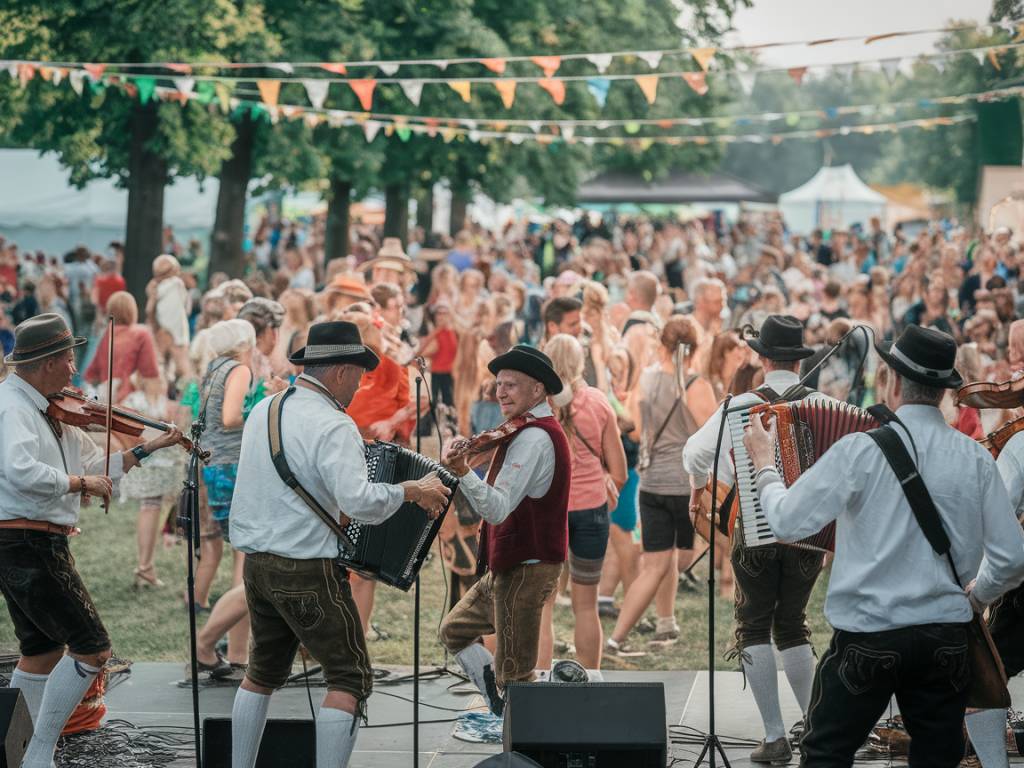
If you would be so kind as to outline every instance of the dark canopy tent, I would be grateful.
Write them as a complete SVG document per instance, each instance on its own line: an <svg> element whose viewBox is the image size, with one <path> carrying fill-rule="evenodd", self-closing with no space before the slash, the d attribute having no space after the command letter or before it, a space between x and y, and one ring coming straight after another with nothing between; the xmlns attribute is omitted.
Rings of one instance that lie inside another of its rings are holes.
<svg viewBox="0 0 1024 768"><path fill-rule="evenodd" d="M599 204L628 203L681 204L700 202L738 203L743 202L775 203L776 196L751 184L724 173L703 174L673 171L664 177L647 182L640 173L620 171L610 171L592 178L581 185L577 192L578 204L594 203Z"/></svg>

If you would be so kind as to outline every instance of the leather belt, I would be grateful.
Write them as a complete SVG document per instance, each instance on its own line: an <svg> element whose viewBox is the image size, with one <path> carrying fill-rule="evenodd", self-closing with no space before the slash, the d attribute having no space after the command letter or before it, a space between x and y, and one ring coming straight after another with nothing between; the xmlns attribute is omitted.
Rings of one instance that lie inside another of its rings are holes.
<svg viewBox="0 0 1024 768"><path fill-rule="evenodd" d="M7 520L0 520L0 529L17 529L41 531L42 532L67 536L73 536L81 534L81 530L74 526L69 526L56 524L45 521L33 520L22 518Z"/></svg>

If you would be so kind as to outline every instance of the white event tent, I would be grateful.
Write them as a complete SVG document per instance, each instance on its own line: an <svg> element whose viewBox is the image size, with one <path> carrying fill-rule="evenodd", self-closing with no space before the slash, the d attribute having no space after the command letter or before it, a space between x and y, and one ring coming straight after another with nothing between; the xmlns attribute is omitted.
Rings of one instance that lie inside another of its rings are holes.
<svg viewBox="0 0 1024 768"><path fill-rule="evenodd" d="M79 189L70 184L68 171L53 154L42 155L31 149L0 149L0 236L26 250L42 250L56 256L80 244L102 253L111 240L124 240L128 194L126 189L118 188L113 179L95 179ZM193 237L201 238L205 247L214 223L218 183L217 178L208 178L201 184L195 178L182 178L165 187L164 223L173 226L178 241L184 243Z"/></svg>
<svg viewBox="0 0 1024 768"><path fill-rule="evenodd" d="M823 167L806 183L779 196L778 203L790 230L799 233L807 233L816 228L829 229L846 228L855 223L861 223L866 227L871 216L883 217L888 198L872 189L861 180L850 164L834 167Z"/></svg>

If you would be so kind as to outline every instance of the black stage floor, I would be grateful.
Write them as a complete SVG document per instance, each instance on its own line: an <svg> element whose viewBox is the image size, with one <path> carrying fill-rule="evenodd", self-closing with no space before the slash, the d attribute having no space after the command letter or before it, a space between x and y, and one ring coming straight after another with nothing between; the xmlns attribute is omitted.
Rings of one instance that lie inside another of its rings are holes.
<svg viewBox="0 0 1024 768"><path fill-rule="evenodd" d="M108 719L126 720L137 726L174 727L180 736L192 722L190 688L178 685L183 675L183 666L169 663L135 663L129 676L107 693ZM368 707L369 727L361 729L350 768L406 768L413 764L413 734L410 726L386 727L390 723L404 723L412 720L412 683L408 681L390 684L385 680L377 683ZM704 672L605 672L606 682L664 682L668 726L685 726L705 732L708 724L708 674ZM716 675L716 708L718 732L724 737L756 740L763 736L755 705L738 672L721 672ZM421 724L419 765L428 768L468 768L501 749L499 745L466 743L452 737L453 722ZM465 710L481 706L482 700L452 675L421 681L421 721L446 720L457 715L448 709ZM273 698L270 717L309 719L310 713L305 686L281 689ZM235 688L220 685L201 688L200 702L202 717L229 717ZM669 753L675 767L693 765L699 746L678 743L672 745ZM786 726L793 724L801 716L783 675L779 677ZM747 758L750 747L728 750L729 761L738 768L752 765ZM1010 687L1015 701L1024 700L1024 681L1013 680ZM318 707L324 688L312 687L313 704ZM388 670L396 677L409 673L407 667ZM173 767L193 765L191 760L178 759ZM673 736L683 735L682 729L671 728ZM567 722L571 722L572 713L566 713Z"/></svg>

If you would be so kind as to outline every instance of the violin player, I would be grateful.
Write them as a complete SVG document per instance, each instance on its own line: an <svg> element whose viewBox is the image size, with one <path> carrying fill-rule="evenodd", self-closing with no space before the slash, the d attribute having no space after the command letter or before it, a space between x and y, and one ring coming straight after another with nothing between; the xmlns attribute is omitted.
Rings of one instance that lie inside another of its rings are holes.
<svg viewBox="0 0 1024 768"><path fill-rule="evenodd" d="M468 444L453 443L444 462L461 479L459 491L484 521L479 546L478 571L487 571L444 618L439 637L486 699L493 714L501 716L504 706L501 690L507 682L532 681L537 660L541 617L544 604L554 589L567 555L570 454L568 441L546 398L560 394L564 386L544 352L520 344L490 362L488 368L496 377L496 396L506 422L493 432L500 433L485 481L470 472ZM498 636L495 657L478 641L481 636L494 633Z"/></svg>
<svg viewBox="0 0 1024 768"><path fill-rule="evenodd" d="M49 398L68 386L76 370L73 349L86 343L86 338L73 336L61 315L46 313L26 320L15 328L15 348L3 361L14 370L0 385L0 536L0 591L4 595L22 654L11 677L10 687L21 688L33 720L35 730L22 764L24 768L51 768L56 741L75 707L111 655L109 637L69 552L68 537L75 534L82 500L94 495L109 503L113 480L136 466L149 454L179 442L182 436L175 428L133 449L107 456L81 428L63 424L47 414Z"/></svg>

